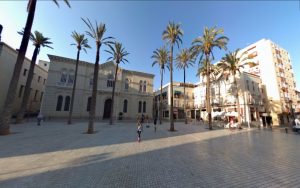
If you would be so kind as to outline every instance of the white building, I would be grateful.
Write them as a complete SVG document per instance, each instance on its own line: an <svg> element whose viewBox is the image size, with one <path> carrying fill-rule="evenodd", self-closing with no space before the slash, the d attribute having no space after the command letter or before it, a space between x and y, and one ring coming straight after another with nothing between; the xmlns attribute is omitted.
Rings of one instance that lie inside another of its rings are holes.
<svg viewBox="0 0 300 188"><path fill-rule="evenodd" d="M211 82L211 91L210 91L212 111L212 115L214 118L214 112L239 112L243 123L251 123L258 124L260 116L265 111L265 107L263 103L264 97L263 86L259 77L255 75L248 73L244 72L240 75L236 75L237 84L240 107L237 106L236 91L236 86L234 85L234 81L233 76L230 76L229 79L220 79ZM194 102L195 106L195 110L196 116L200 116L204 119L206 119L206 92L206 86L205 79L201 79L204 81L198 83L194 90L195 101Z"/></svg>
<svg viewBox="0 0 300 188"><path fill-rule="evenodd" d="M270 40L262 39L257 42L252 44L241 50L241 52L247 51L249 57L253 57L252 61L258 65L252 68L248 67L246 71L258 75L261 79L263 85L264 83L267 98L264 102L268 105L266 111L268 115L272 117L273 125L289 124L292 113L291 113L296 107L297 103L296 88L296 84L291 60L288 52Z"/></svg>
<svg viewBox="0 0 300 188"><path fill-rule="evenodd" d="M135 119L143 114L152 118L153 94L153 81L154 75L135 71L127 70L119 68L116 85L113 117L116 119L121 115L123 119ZM45 117L67 117L69 112L70 100L74 78L76 60L60 56L48 55L51 63L50 63L48 79L45 91L45 99L42 105L42 112ZM80 61L79 64L74 103L73 114L73 118L87 118L89 115L93 80L94 64L88 62ZM112 89L114 82L114 74L116 65L112 62L108 62L100 65L99 72L98 89L96 107L96 119L105 119L110 117Z"/></svg>

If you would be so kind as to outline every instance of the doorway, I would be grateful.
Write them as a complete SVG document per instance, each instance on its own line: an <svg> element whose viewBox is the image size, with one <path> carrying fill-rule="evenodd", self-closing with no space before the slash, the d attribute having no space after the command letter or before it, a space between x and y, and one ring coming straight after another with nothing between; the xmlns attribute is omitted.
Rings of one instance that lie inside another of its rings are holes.
<svg viewBox="0 0 300 188"><path fill-rule="evenodd" d="M106 99L104 104L104 108L103 119L107 119L110 118L111 111L111 107L112 101L111 99Z"/></svg>

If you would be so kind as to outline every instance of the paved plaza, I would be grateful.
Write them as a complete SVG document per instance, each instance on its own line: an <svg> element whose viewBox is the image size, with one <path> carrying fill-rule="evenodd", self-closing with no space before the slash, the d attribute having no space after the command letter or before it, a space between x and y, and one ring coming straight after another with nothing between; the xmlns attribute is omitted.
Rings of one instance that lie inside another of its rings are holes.
<svg viewBox="0 0 300 188"><path fill-rule="evenodd" d="M80 187L97 187L101 188L110 187L125 187L129 188L144 187L225 187L300 187L300 145L300 135L294 134L286 134L282 131L256 128L230 131L221 129L210 131L203 125L175 123L176 132L167 131L169 124L158 125L158 129L155 133L153 127L145 128L142 134L142 142L138 143L136 139L136 125L132 123L117 123L111 126L106 123L96 123L95 128L97 132L92 135L85 134L87 123L79 122L69 126L64 122L43 122L42 126L36 126L36 122L28 122L21 125L12 125L12 135L0 137L0 188L29 187Z"/></svg>

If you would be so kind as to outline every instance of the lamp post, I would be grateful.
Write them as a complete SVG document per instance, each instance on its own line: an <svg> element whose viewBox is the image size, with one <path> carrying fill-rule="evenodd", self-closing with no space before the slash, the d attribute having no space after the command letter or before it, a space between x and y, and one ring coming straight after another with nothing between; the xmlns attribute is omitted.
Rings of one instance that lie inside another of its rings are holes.
<svg viewBox="0 0 300 188"><path fill-rule="evenodd" d="M3 27L0 23L0 43L1 41L1 36L3 28Z"/></svg>

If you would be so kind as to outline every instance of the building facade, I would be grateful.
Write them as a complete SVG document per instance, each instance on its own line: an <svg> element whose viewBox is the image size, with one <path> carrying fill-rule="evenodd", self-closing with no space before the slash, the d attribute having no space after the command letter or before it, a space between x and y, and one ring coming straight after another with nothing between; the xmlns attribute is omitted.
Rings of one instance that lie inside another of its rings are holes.
<svg viewBox="0 0 300 188"><path fill-rule="evenodd" d="M245 71L254 74L258 75L261 79L263 85L265 85L265 90L267 98L264 101L267 105L266 113L271 116L274 125L290 124L291 119L293 115L293 112L296 108L297 104L296 87L296 83L293 69L291 60L288 52L284 49L270 40L264 39L252 44L245 48L240 51L243 52L247 52L248 56L251 57L253 62L257 64L256 66L252 67L247 67Z"/></svg>
<svg viewBox="0 0 300 188"><path fill-rule="evenodd" d="M186 83L185 86L185 95L184 94L184 83L177 82L173 82L173 90L174 100L173 105L174 119L184 119L185 115L184 114L184 100L186 103L185 107L186 109L186 115L189 119L190 118L192 117L192 113L191 113L194 107L194 89L195 85L194 84ZM162 117L168 119L170 118L170 112L169 114L171 101L170 88L170 83L169 83L165 85L164 84L162 91L162 104L163 102L162 109ZM160 89L154 92L154 106L155 112L154 114L158 117L160 116L159 115Z"/></svg>
<svg viewBox="0 0 300 188"><path fill-rule="evenodd" d="M135 119L139 116L143 115L152 118L153 108L153 81L154 75L135 71L127 70L119 68L115 92L113 118L117 120L120 116L123 119ZM46 85L45 94L45 98L48 100L44 100L42 106L42 112L45 117L59 117L63 118L68 117L70 105L72 89L74 83L75 71L75 66L76 60L60 56L48 55L51 63L49 69L48 81ZM73 118L87 118L89 114L91 99L93 80L94 64L88 62L80 61L79 63L78 70L73 112ZM110 118L112 90L114 84L114 74L116 66L113 62L108 62L100 65L99 74L96 107L96 119L101 120Z"/></svg>
<svg viewBox="0 0 300 188"><path fill-rule="evenodd" d="M262 84L260 78L256 75L245 72L241 74L236 76L239 100L240 105L238 109L237 105L236 92L236 87L234 84L233 76L229 76L229 79L220 79L211 82L211 89L210 93L211 99L210 103L212 107L212 116L215 117L216 112L239 112L243 123L260 124L260 117L266 110L263 100L265 99L265 95L263 91L264 86ZM186 97L186 109L187 117L193 119L197 117L207 119L206 106L206 86L205 79L201 79L201 82L194 84L186 84L186 96L183 95L183 83L174 82L174 117L177 119L184 119L184 110L183 112L184 97ZM162 97L163 95L163 118L168 119L170 116L169 112L170 104L170 82L163 87ZM155 103L156 115L158 115L160 90L156 90L155 93ZM265 123L265 119L263 119L263 123Z"/></svg>
<svg viewBox="0 0 300 188"><path fill-rule="evenodd" d="M211 82L211 91L210 91L212 111L212 117L214 117L217 113L214 112L238 112L240 116L243 123L259 124L261 114L265 112L265 106L263 102L265 95L263 91L264 86L261 83L260 78L256 75L251 74L243 71L240 75L236 75L237 87L235 85L233 76L229 76L228 79L224 77ZM206 86L205 79L201 79L204 81L198 83L194 90L195 104L195 114L205 119L207 114L206 111ZM238 98L240 106L238 108L237 103L236 92L238 92Z"/></svg>
<svg viewBox="0 0 300 188"><path fill-rule="evenodd" d="M2 112L10 81L12 77L18 53L19 52L6 44L0 41L0 89L1 87L0 94L0 109ZM45 86L48 75L47 69L49 66L49 62L44 61L44 63L39 62L35 67L34 72L34 76L31 85L31 89L30 96L27 108L26 114L37 114L40 109L40 105L43 98ZM17 88L15 100L12 113L14 116L19 110L21 105L27 79L31 60L25 58L18 83Z"/></svg>

